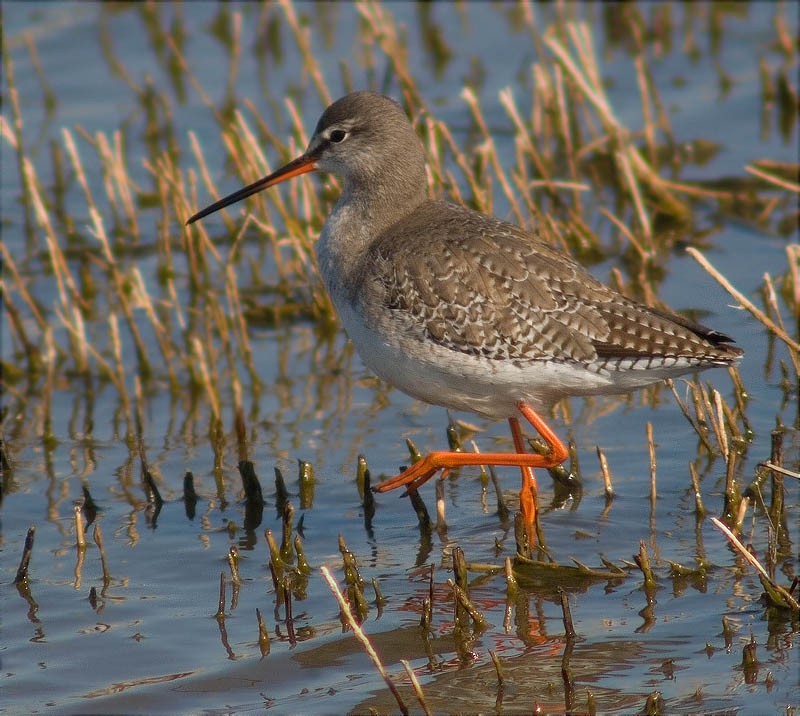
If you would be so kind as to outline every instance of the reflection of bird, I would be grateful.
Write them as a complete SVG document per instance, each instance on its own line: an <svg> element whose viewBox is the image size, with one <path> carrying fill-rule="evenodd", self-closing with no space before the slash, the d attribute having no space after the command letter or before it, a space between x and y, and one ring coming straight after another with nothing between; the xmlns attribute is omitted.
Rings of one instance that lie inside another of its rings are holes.
<svg viewBox="0 0 800 716"><path fill-rule="evenodd" d="M425 402L509 420L515 451L511 453L433 452L402 473L375 486L381 492L403 485L415 488L441 470L475 464L514 465L522 470L521 508L529 526L535 516L535 467L553 467L568 457L564 444L537 414L567 396L623 392L690 371L732 364L742 353L727 336L668 313L637 304L597 281L572 259L522 228L462 207L428 199L423 147L398 103L371 92L356 92L339 99L324 112L305 153L270 175L209 206L189 219L189 223L284 180L315 170L336 174L344 180L344 191L326 223L317 247L320 271L343 324L365 364L388 383ZM527 453L518 419L520 413L539 432L551 451L546 455Z"/></svg>

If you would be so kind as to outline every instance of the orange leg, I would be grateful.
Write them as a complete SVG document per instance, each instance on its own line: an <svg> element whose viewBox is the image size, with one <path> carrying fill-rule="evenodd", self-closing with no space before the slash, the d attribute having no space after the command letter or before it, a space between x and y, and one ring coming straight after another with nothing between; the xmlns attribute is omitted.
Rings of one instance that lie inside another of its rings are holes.
<svg viewBox="0 0 800 716"><path fill-rule="evenodd" d="M529 539L533 539L534 533L533 529L536 517L538 489L533 467L521 465L520 510L528 531ZM516 454L527 454L519 421L515 416L508 419Z"/></svg>
<svg viewBox="0 0 800 716"><path fill-rule="evenodd" d="M515 453L467 453L443 451L432 452L412 466L394 477L377 484L372 488L377 492L385 492L405 485L410 489L416 489L430 479L437 471L477 465L514 466L520 467L522 472L521 509L529 526L534 522L536 486L533 468L538 467L548 468L557 466L568 457L568 450L564 444L540 416L526 402L518 401L517 407L521 414L539 434L547 445L550 451L547 455L526 452L522 433L516 416L508 419L514 441Z"/></svg>

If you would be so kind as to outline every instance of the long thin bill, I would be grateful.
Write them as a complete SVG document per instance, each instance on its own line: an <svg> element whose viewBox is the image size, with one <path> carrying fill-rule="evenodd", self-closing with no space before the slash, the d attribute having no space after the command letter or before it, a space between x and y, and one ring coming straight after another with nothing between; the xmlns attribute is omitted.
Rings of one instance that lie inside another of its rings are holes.
<svg viewBox="0 0 800 716"><path fill-rule="evenodd" d="M269 187L294 177L316 170L316 156L304 154L267 176L221 199L198 212L186 221L186 226L221 209L248 197Z"/></svg>

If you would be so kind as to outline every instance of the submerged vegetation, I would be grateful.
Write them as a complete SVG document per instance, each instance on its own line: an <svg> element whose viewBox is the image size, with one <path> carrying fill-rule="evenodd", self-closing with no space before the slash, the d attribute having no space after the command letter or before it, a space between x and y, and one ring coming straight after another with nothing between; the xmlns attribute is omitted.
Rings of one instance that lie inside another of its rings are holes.
<svg viewBox="0 0 800 716"><path fill-rule="evenodd" d="M66 436L54 427L55 401L73 400L69 434L88 444L99 413L111 416L114 437L126 444L130 456L119 472L124 493L135 492L132 475L141 470L141 494L130 499L154 527L162 507L161 480L148 459L153 400L169 395L170 421L188 435L205 434L212 449L216 499L224 504L238 464L244 498L243 526L227 525L268 562L275 607L291 646L316 636L311 626L296 631L291 604L305 598L310 580L320 580L318 557L306 553L283 477L277 468L274 495L284 530L280 545L267 529L267 551L254 535L265 507L258 476L272 467L255 461L265 422L281 424L282 381L292 356L279 349L274 387L266 384L252 336L302 323L313 326L312 364L321 381L304 409L313 415L346 411L351 353L336 343L336 318L319 279L312 246L340 189L328 176L321 190L307 177L254 197L215 223L183 225L197 208L233 188L254 181L303 150L318 110L354 87L384 91L402 101L427 149L430 193L533 227L584 264L609 266L609 282L626 295L660 307L659 289L670 260L684 250L750 317L762 337L762 354L749 356L782 391L771 440L755 433L749 413L751 390L736 368L729 369L730 389L722 392L703 379L656 387L612 401L581 403L593 415L637 399L654 406L671 393L696 436L697 448L686 477L696 524L697 564L672 563L652 544L633 539L630 560L552 555L543 536L534 555L518 539L515 557L471 563L442 536L454 578L430 575L430 594L415 606L429 674L439 673L436 618L448 625L448 647L464 665L488 624L470 595L470 585L500 574L507 629L531 648L527 594L561 600L565 631L558 691L542 708L562 711L633 708L660 714L658 691L636 701L591 688L578 694L570 659L576 642L566 594L642 578L644 632L653 625L657 591L671 578L675 593L712 578L699 533L706 514L716 513L736 549L732 571L758 570L770 624L789 622L797 635L796 522L788 515L787 484L797 478L800 368L800 247L797 242L800 192L796 151L783 160L755 160L730 175L692 179L721 149L712 139L681 136L673 127L657 71L662 58L678 52L717 76L720 96L730 91L733 79L721 60L729 17L746 11L747 3L542 5L524 2L499 6L513 32L528 35L535 60L521 63L514 84L486 93L479 67L463 79L456 122L447 122L409 57L408 29L394 20L391 4L364 2L342 11L335 4L301 5L283 1L237 8L221 3L208 30L229 58L227 86L207 87L194 68L183 14L189 7L152 2L99 9L100 44L112 76L129 88L132 112L112 132L49 126L61 100L42 67L33 34L4 43L3 161L3 322L2 488L5 499L17 489L15 466L31 442L41 445L46 474L54 474L53 455ZM776 133L789 148L798 144L798 47L785 4L773 6L772 36L751 68L760 78L762 136ZM716 268L707 254L725 240L718 232L727 222L740 222L785 244L786 270L759 276L760 288L751 295ZM522 665L490 653L475 674L456 676L432 694L414 680L402 696L393 683L415 673L406 660L379 669L402 712L413 697L425 712L448 709L448 688L481 689L486 671L497 683L496 709L503 711L503 681ZM344 594L325 570L346 624L354 629L387 602L373 577L371 601L354 555L340 538ZM150 41L162 81L132 70L118 57L112 28L115 12L137 15ZM352 13L358 69L343 60L335 72L315 50L343 13ZM33 132L16 86L21 44L42 85L42 135ZM252 569L232 546L226 557L231 577L222 572L217 619L223 644L232 653L225 628L227 581L232 587L231 613ZM453 53L424 3L416 8L420 43L434 71L443 71ZM412 495L420 526L419 569L428 562L433 534L447 535L445 501L440 487L434 523L418 495ZM85 488L75 518L78 588L93 502L86 477L98 467L85 455L79 472ZM613 106L614 89L602 67L612 60L622 64L642 122ZM580 494L581 470L573 445L571 467L553 476L552 511ZM253 52L266 96L258 101L238 94L243 54ZM30 530L15 582L24 598L34 606L29 573L36 570L34 530ZM365 526L375 511L366 459L359 458L356 479ZM312 509L315 497L314 466L301 461L297 483L301 510ZM283 65L289 55L295 63L285 97L269 93L267 73ZM475 449L474 426L457 422L447 432L456 449ZM613 467L597 447L608 511L614 499ZM656 439L648 422L652 515L657 497ZM698 476L716 462L724 483L709 495ZM269 631L259 610L254 636L263 657L271 651ZM113 577L98 523L93 536L101 555L104 591ZM198 499L188 472L182 489L187 516ZM515 522L497 486L497 517L507 527ZM602 655L588 667L577 653L580 674L602 675ZM741 468L750 449L763 459L750 476ZM257 24L254 46L244 45L245 22ZM556 409L569 425L575 405L566 401ZM748 651L742 665L745 681L757 662ZM497 480L493 472L482 472L482 491ZM487 111L486 95L494 96L502 112ZM394 708L379 698L374 709ZM258 406L268 398L274 414ZM470 12L459 4L451 15Z"/></svg>

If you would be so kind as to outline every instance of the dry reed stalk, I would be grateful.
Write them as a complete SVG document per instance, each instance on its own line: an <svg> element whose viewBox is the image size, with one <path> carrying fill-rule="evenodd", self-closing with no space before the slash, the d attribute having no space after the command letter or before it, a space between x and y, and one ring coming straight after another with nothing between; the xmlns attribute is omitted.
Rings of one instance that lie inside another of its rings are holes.
<svg viewBox="0 0 800 716"><path fill-rule="evenodd" d="M186 77L194 88L203 103L212 114L220 127L224 127L226 123L224 116L217 108L213 101L205 91L190 68L182 52L171 35L165 34L164 38L177 63L181 75Z"/></svg>
<svg viewBox="0 0 800 716"><path fill-rule="evenodd" d="M83 309L87 308L86 303L77 287L69 270L67 262L59 243L43 198L33 164L26 156L23 163L24 171L24 181L28 187L31 202L38 225L43 230L46 240L48 257L57 283L59 299L62 307L66 312L69 308L70 302L67 297Z"/></svg>
<svg viewBox="0 0 800 716"><path fill-rule="evenodd" d="M310 29L300 23L296 15L294 5L290 0L279 0L280 6L295 40L296 45L302 58L303 69L309 73L316 88L320 99L325 106L331 105L332 100L321 70L311 47L310 36Z"/></svg>
<svg viewBox="0 0 800 716"><path fill-rule="evenodd" d="M689 468L691 480L695 501L695 510L697 515L701 516L705 514L705 508L702 499L702 495L699 484L699 478L696 467L693 463L689 463Z"/></svg>
<svg viewBox="0 0 800 716"><path fill-rule="evenodd" d="M784 178L765 171L751 164L744 166L745 171L755 176L776 187L796 194L800 194L800 183L790 181Z"/></svg>
<svg viewBox="0 0 800 716"><path fill-rule="evenodd" d="M710 454L714 454L714 450L711 444L710 439L711 430L709 428L703 401L703 391L702 384L694 382L687 384L690 386L692 403L695 413L694 421L698 428L698 434L704 435L706 439L705 441Z"/></svg>
<svg viewBox="0 0 800 716"><path fill-rule="evenodd" d="M654 511L657 496L656 481L656 457L652 423L649 420L646 424L646 432L648 445L650 477L650 494L651 510Z"/></svg>
<svg viewBox="0 0 800 716"><path fill-rule="evenodd" d="M100 244L106 263L106 267L112 282L135 347L140 371L143 375L150 375L152 370L148 356L147 348L135 320L132 308L125 285L126 281L120 272L108 239L102 217L87 182L78 151L71 134L66 128L62 132L65 145L80 185L83 189L87 204L91 221L90 231ZM78 298L75 302L81 306L85 302ZM74 287L70 277L68 284ZM77 289L73 288L72 292L77 293Z"/></svg>
<svg viewBox="0 0 800 716"><path fill-rule="evenodd" d="M262 150L261 146L241 113L238 110L235 114L235 123L234 128L238 137L238 143L226 140L226 145L231 156L237 166L238 173L245 182L269 174L272 170ZM270 218L267 199L277 208L284 221L292 215L286 207L281 192L275 191L262 194L262 210L257 214L264 217L264 222L259 218L258 225L268 238L273 254L273 260L281 280L289 280L292 271L286 266L279 248L278 235ZM285 146L275 145L280 154L285 152Z"/></svg>
<svg viewBox="0 0 800 716"><path fill-rule="evenodd" d="M686 216L688 209L670 193L669 188L661 178L644 160L638 150L630 141L630 133L616 118L608 101L597 62L591 34L586 23L568 23L566 29L577 57L571 54L561 42L552 36L544 36L543 41L563 66L582 93L596 110L601 121L607 132L613 135L618 145L617 160L623 162L621 167L623 171L630 171L629 187L639 191L637 182L642 181L658 198L669 212L679 216ZM640 219L647 214L639 214Z"/></svg>
<svg viewBox="0 0 800 716"><path fill-rule="evenodd" d="M23 198L23 210L25 234L29 241L35 241L34 245L39 246L33 228L33 219L31 215L31 207L33 203L33 199L27 178L29 171L26 166L28 154L25 150L23 131L24 123L20 107L18 90L15 83L14 64L4 42L2 52L5 74L6 94L11 108L12 122L9 128L5 117L0 116L0 127L3 135L15 151Z"/></svg>
<svg viewBox="0 0 800 716"><path fill-rule="evenodd" d="M483 203L482 197L484 192L468 163L466 155L459 149L448 127L443 122L434 121L437 136L441 137L450 152L453 159L461 171L464 179L477 203ZM442 171L450 188L450 198L458 203L465 203L457 187L458 182L450 172L445 170L443 164Z"/></svg>
<svg viewBox="0 0 800 716"><path fill-rule="evenodd" d="M712 517L711 521L726 537L741 556L758 572L762 582L766 588L767 584L783 599L786 606L796 612L800 612L800 603L790 594L788 590L775 582L769 575L767 571L761 564L757 558L746 548L732 531L718 518Z"/></svg>
<svg viewBox="0 0 800 716"><path fill-rule="evenodd" d="M654 167L657 162L657 153L655 127L651 112L651 102L650 91L652 84L648 82L647 71L648 65L644 58L643 45L640 31L635 23L630 24L635 29L634 36L636 43L636 53L634 57L634 63L641 102L643 118L645 143L647 147L649 164Z"/></svg>
<svg viewBox="0 0 800 716"><path fill-rule="evenodd" d="M533 63L532 70L533 91L531 113L531 123L532 133L534 137L545 139L551 138L553 133L552 123L554 98L554 90L551 76L543 64ZM551 141L544 141L539 154L543 166L547 166L549 171L554 161L554 147Z"/></svg>
<svg viewBox="0 0 800 716"><path fill-rule="evenodd" d="M202 149L195 132L189 131L188 138L192 153L200 172L200 176L210 197L220 196L211 176ZM184 221L192 212L192 207L197 205L196 197L192 196L191 204L184 206L185 214L179 210L178 214ZM230 232L233 228L233 223L227 209L220 212L223 221ZM229 143L229 135L224 130L221 134L222 141L228 148L231 155L237 155ZM197 222L194 226L202 235L206 233L201 222ZM177 193L183 197L188 196L184 190Z"/></svg>
<svg viewBox="0 0 800 716"><path fill-rule="evenodd" d="M777 297L771 276L766 272L763 276L762 292L764 295L765 303L775 320L782 330L786 331L786 327L783 321L780 309L778 306Z"/></svg>
<svg viewBox="0 0 800 716"><path fill-rule="evenodd" d="M724 514L727 520L734 521L738 513L742 497L736 479L736 453L732 453L726 464L725 483Z"/></svg>
<svg viewBox="0 0 800 716"><path fill-rule="evenodd" d="M339 605L342 614L348 625L367 653L395 699L402 713L407 716L409 712L395 684L389 676L372 644L355 619L347 602L344 598L336 582L327 567L323 565L320 569L325 580Z"/></svg>
<svg viewBox="0 0 800 716"><path fill-rule="evenodd" d="M137 217L133 201L130 180L124 164L124 151L121 132L117 129L113 136L113 148L106 135L100 131L96 135L98 153L101 163L107 197L110 205L117 215L120 204L128 222L128 232L137 244L140 237Z"/></svg>
<svg viewBox="0 0 800 716"><path fill-rule="evenodd" d="M718 449L721 451L724 441L724 426L720 425L716 419L716 415L713 409L709 393L709 389L713 391L714 387L699 382L698 389L699 404L702 408L704 412L704 422L710 425L716 439Z"/></svg>
<svg viewBox="0 0 800 716"><path fill-rule="evenodd" d="M257 372L254 361L252 348L244 317L244 312L239 291L234 268L231 264L227 264L225 273L226 277L225 288L227 301L232 323L231 330L235 338L238 348L238 354L241 358L250 376L251 385L255 390L262 384Z"/></svg>
<svg viewBox="0 0 800 716"><path fill-rule="evenodd" d="M88 353L89 341L87 338L85 325L81 311L79 307L73 304L71 307L71 322L74 327L74 332L71 332L73 349L72 353L75 364L75 369L79 374L88 375L89 371ZM56 307L54 310L59 311Z"/></svg>
<svg viewBox="0 0 800 716"><path fill-rule="evenodd" d="M720 452L723 457L727 459L729 450L726 427L726 420L723 405L723 401L719 391L709 385L713 399L713 408L708 414L718 440Z"/></svg>
<svg viewBox="0 0 800 716"><path fill-rule="evenodd" d="M242 16L241 12L234 11L230 14L232 19L231 26L231 35L230 42L226 43L230 53L230 61L227 78L226 89L227 95L234 97L236 80L238 73L241 54L241 42Z"/></svg>
<svg viewBox="0 0 800 716"><path fill-rule="evenodd" d="M794 479L800 480L800 473L796 472L775 464L770 461L767 461L763 463L759 463L759 466L762 466L774 472L784 476L790 477Z"/></svg>
<svg viewBox="0 0 800 716"><path fill-rule="evenodd" d="M110 340L116 366L116 373L115 386L117 387L127 427L127 431L129 435L133 434L133 417L129 395L126 385L125 365L122 359L122 350L119 332L118 321L116 316L113 312L108 315Z"/></svg>
<svg viewBox="0 0 800 716"><path fill-rule="evenodd" d="M152 375L152 367L148 355L148 350L135 319L131 302L126 286L128 282L119 271L108 241L100 214L94 210L89 210L92 216L94 228L92 233L100 241L107 259L109 272L115 289L115 296L119 299L119 303L126 321L130 335L133 341L139 366L139 373L144 376Z"/></svg>
<svg viewBox="0 0 800 716"><path fill-rule="evenodd" d="M73 572L74 580L73 585L74 591L80 591L82 583L82 571L86 555L86 548L85 544L82 546L78 546L76 550L77 553L75 566Z"/></svg>
<svg viewBox="0 0 800 716"><path fill-rule="evenodd" d="M728 279L719 272L705 257L701 252L689 246L686 250L737 302L769 330L786 343L790 349L790 356L795 366L796 370L800 371L800 344L789 336L786 331L776 324L762 311L733 286Z"/></svg>
<svg viewBox="0 0 800 716"><path fill-rule="evenodd" d="M14 347L8 352L12 354L17 352L16 342L20 344L28 362L28 369L31 374L35 373L37 364L40 358L39 350L28 337L25 327L25 323L19 311L14 303L9 296L4 282L0 279L0 294L3 298L3 307L9 320L9 328L11 335L11 340ZM8 386L4 385L4 390L8 391Z"/></svg>
<svg viewBox="0 0 800 716"><path fill-rule="evenodd" d="M74 334L75 339L80 345L87 364L86 371L88 374L88 355L89 353L102 370L103 377L111 380L118 392L125 388L119 385L118 375L111 366L86 337L83 321L79 309L73 306L73 316L72 320L66 317L58 308L54 308L54 312L65 329ZM75 324L79 320L81 325L77 326Z"/></svg>
<svg viewBox="0 0 800 716"><path fill-rule="evenodd" d="M619 151L614 153L615 158L622 171L622 175L630 193L643 236L651 246L650 255L653 251L653 233L649 215L645 207L638 178L634 173L631 163L630 153Z"/></svg>
<svg viewBox="0 0 800 716"><path fill-rule="evenodd" d="M642 262L650 259L653 256L652 245L650 250L644 248L624 221L614 215L604 207L600 207L599 212L613 223L620 232L634 248L639 255Z"/></svg>
<svg viewBox="0 0 800 716"><path fill-rule="evenodd" d="M28 309L33 317L40 332L42 332L46 329L47 321L39 309L37 304L28 290L27 283L18 270L12 256L7 247L5 242L0 243L0 255L2 255L3 275L0 280L4 302L8 302L8 295L5 275L9 274L12 280L11 284L19 294Z"/></svg>
<svg viewBox="0 0 800 716"><path fill-rule="evenodd" d="M76 545L79 550L85 550L86 546L86 542L85 535L82 512L82 509L80 505L75 505L74 510L74 521L76 537Z"/></svg>
<svg viewBox="0 0 800 716"><path fill-rule="evenodd" d="M408 66L408 49L406 43L398 36L397 26L385 5L369 0L356 5L356 10L362 18L372 35L372 41L380 47L396 73L406 101L413 113L425 105Z"/></svg>
<svg viewBox="0 0 800 716"><path fill-rule="evenodd" d="M750 499L746 496L739 501L737 514L734 520L735 530L739 534L741 531L746 514L748 508L750 504Z"/></svg>
<svg viewBox="0 0 800 716"><path fill-rule="evenodd" d="M495 143L484 119L477 96L471 88L466 87L460 92L460 97L467 103L473 118L482 137L486 153L503 192L508 200L517 221L520 225L525 225L525 218L521 210L517 196L510 184L497 154ZM487 213L491 213L491 195L487 199Z"/></svg>
<svg viewBox="0 0 800 716"><path fill-rule="evenodd" d="M172 341L169 333L156 314L154 305L146 286L145 281L138 267L134 267L131 272L132 284L137 301L137 305L143 309L150 323L155 337L161 351L162 363L165 367L171 388L177 390L179 386L179 381L176 374L174 365L178 359L178 349Z"/></svg>
<svg viewBox="0 0 800 716"><path fill-rule="evenodd" d="M596 448L604 484L605 494L606 500L609 500L613 498L614 494L610 470L608 464L605 454L599 445Z"/></svg>
<svg viewBox="0 0 800 716"><path fill-rule="evenodd" d="M419 127L424 123L425 128L423 142L426 152L426 173L429 190L435 187L441 187L445 182L444 176L445 170L443 163L444 159L442 152L442 148L437 138L437 119L427 114L420 118L420 122L416 126L419 132Z"/></svg>
<svg viewBox="0 0 800 716"><path fill-rule="evenodd" d="M407 660L401 658L400 662L404 668L414 690L415 695L423 711L426 716L432 716L432 712L428 706L421 686L414 671Z"/></svg>
<svg viewBox="0 0 800 716"><path fill-rule="evenodd" d="M199 366L199 382L205 389L206 395L209 400L213 420L218 422L221 418L221 407L219 402L218 393L216 386L212 381L211 374L203 345L197 336L192 336L190 340L194 361L189 363Z"/></svg>
<svg viewBox="0 0 800 716"><path fill-rule="evenodd" d="M555 95L557 100L558 114L560 122L560 132L564 145L564 149L571 179L575 184L579 183L575 151L573 145L571 122L571 116L568 111L563 73L560 65L555 65L553 69L555 77ZM576 189L573 193L574 210L580 216L583 212L580 192Z"/></svg>

